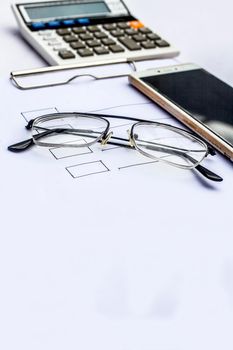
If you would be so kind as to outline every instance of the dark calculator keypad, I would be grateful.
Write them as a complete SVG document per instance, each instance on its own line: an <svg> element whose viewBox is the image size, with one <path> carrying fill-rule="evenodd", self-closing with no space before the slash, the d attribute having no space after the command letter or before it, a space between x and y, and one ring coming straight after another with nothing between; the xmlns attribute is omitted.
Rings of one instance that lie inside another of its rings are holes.
<svg viewBox="0 0 233 350"><path fill-rule="evenodd" d="M125 35L124 31L119 29L118 29L111 31L111 35L115 37L120 37Z"/></svg>
<svg viewBox="0 0 233 350"><path fill-rule="evenodd" d="M56 30L56 33L61 36L69 35L70 34L70 30L66 28L63 29L63 28Z"/></svg>
<svg viewBox="0 0 233 350"><path fill-rule="evenodd" d="M109 54L109 50L107 48L103 47L98 47L94 48L95 53L98 55Z"/></svg>
<svg viewBox="0 0 233 350"><path fill-rule="evenodd" d="M106 33L102 32L98 32L94 33L94 36L98 39L108 38L108 35Z"/></svg>
<svg viewBox="0 0 233 350"><path fill-rule="evenodd" d="M133 40L135 40L137 42L142 42L146 40L146 37L144 35L140 34L137 34L133 36Z"/></svg>
<svg viewBox="0 0 233 350"><path fill-rule="evenodd" d="M102 39L102 43L107 46L111 45L115 45L117 43L115 41L109 38L104 38L106 39Z"/></svg>
<svg viewBox="0 0 233 350"><path fill-rule="evenodd" d="M93 56L93 51L90 51L92 50L85 48L87 49L81 49L77 51L80 56L83 57Z"/></svg>
<svg viewBox="0 0 233 350"><path fill-rule="evenodd" d="M86 30L82 27L74 27L76 28L72 28L73 33L77 34L86 33Z"/></svg>
<svg viewBox="0 0 233 350"><path fill-rule="evenodd" d="M168 42L164 40L157 40L156 43L158 47L166 47L170 46Z"/></svg>
<svg viewBox="0 0 233 350"><path fill-rule="evenodd" d="M122 44L131 51L138 50L142 49L141 48L137 43L137 42L130 38L126 37L122 38L119 38L120 43Z"/></svg>
<svg viewBox="0 0 233 350"><path fill-rule="evenodd" d="M77 36L73 35L67 35L63 36L64 41L68 43L74 42L79 40Z"/></svg>
<svg viewBox="0 0 233 350"><path fill-rule="evenodd" d="M87 57L95 55L106 55L110 53L121 53L127 51L135 51L155 49L156 47L163 48L170 46L168 42L164 40L157 34L152 32L149 28L145 27L138 21L134 21L132 22L123 22L84 26L82 27L65 28L57 29L56 32L66 43L68 43L71 49L76 51L77 54L82 57ZM58 55L64 59L75 58L76 56L74 52L68 49L58 51Z"/></svg>
<svg viewBox="0 0 233 350"><path fill-rule="evenodd" d="M88 46L91 47L96 47L101 46L101 43L99 41L95 40L88 40L87 43Z"/></svg>
<svg viewBox="0 0 233 350"><path fill-rule="evenodd" d="M84 34L80 34L79 37L80 39L85 41L93 39L93 36L91 34L87 33L82 33Z"/></svg>
<svg viewBox="0 0 233 350"><path fill-rule="evenodd" d="M86 47L84 43L79 41L77 41L72 43L71 42L70 47L73 48L75 50L82 49Z"/></svg>
<svg viewBox="0 0 233 350"><path fill-rule="evenodd" d="M118 53L126 51L124 49L124 48L119 45L111 45L110 47L109 45L109 49L114 53Z"/></svg>

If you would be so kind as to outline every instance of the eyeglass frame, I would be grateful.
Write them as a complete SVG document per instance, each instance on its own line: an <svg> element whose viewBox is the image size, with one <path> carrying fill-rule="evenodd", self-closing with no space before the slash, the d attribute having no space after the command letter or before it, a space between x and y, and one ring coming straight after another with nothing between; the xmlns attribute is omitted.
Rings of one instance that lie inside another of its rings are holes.
<svg viewBox="0 0 233 350"><path fill-rule="evenodd" d="M203 159L209 155L214 156L216 153L214 149L208 144L198 137L192 132L169 124L137 118L125 116L112 115L80 112L59 112L57 113L53 113L40 116L30 120L26 126L26 130L31 130L36 123L48 117L52 119L60 119L77 115L87 117L104 120L107 123L106 128L101 134L101 135L91 142L86 145L90 146L99 142L103 145L108 144L131 148L135 149L145 156L158 161L163 161L174 166L185 169L196 169L204 176L209 179L215 181L222 181L223 179L218 175L214 173L200 164ZM133 131L135 126L140 124L144 124L162 126L173 130L173 131L187 135L195 139L202 144L206 149L206 153L202 160L192 167L186 167L158 158L147 153L138 148L133 135ZM15 152L20 152L25 150L35 144L44 147L83 147L83 145L74 144L70 145L66 143L57 144L49 143L42 143L36 141L35 138L46 136L43 132L34 136L31 138L12 145L8 146L8 150ZM112 132L109 133L110 127L110 122L106 118L130 120L136 122L131 127L129 134L129 139L119 138L121 137L112 136ZM119 142L115 142L109 141L110 137L112 139L129 143L130 144L123 144Z"/></svg>

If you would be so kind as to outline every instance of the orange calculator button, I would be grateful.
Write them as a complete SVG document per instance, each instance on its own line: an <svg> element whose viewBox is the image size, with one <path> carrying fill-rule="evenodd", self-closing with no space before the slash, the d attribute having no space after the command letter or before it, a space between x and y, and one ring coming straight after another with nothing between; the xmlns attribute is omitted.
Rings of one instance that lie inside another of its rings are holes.
<svg viewBox="0 0 233 350"><path fill-rule="evenodd" d="M144 27L144 24L142 22L138 21L131 21L130 23L129 21L129 25L132 27L130 28L137 29Z"/></svg>

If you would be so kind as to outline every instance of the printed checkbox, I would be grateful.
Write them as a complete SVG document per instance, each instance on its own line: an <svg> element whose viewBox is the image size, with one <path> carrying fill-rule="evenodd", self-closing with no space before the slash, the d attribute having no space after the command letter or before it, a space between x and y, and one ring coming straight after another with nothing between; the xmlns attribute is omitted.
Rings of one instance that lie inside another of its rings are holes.
<svg viewBox="0 0 233 350"><path fill-rule="evenodd" d="M50 151L57 160L75 156L83 155L92 153L92 150L87 146L83 146L85 147L59 147L50 149ZM77 140L76 142L72 141L72 144L82 144L86 141L82 140ZM67 142L66 144L68 144Z"/></svg>
<svg viewBox="0 0 233 350"><path fill-rule="evenodd" d="M108 172L109 170L101 160L92 162L84 163L83 163L72 166L66 168L67 170L73 178L78 178L91 175L103 173Z"/></svg>

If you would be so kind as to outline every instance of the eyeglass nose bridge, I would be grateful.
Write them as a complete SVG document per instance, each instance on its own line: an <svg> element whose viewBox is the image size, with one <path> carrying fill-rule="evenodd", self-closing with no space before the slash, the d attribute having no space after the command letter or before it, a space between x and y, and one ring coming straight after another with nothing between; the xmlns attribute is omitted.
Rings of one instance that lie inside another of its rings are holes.
<svg viewBox="0 0 233 350"><path fill-rule="evenodd" d="M133 148L135 147L135 143L132 137L131 130L127 130L128 135L129 139L130 146Z"/></svg>
<svg viewBox="0 0 233 350"><path fill-rule="evenodd" d="M102 137L101 144L102 145L104 145L102 146L106 145L109 140L113 134L112 130L111 132L109 132L103 139Z"/></svg>

